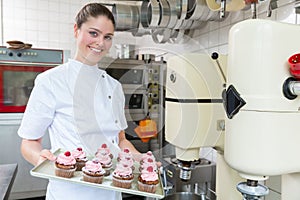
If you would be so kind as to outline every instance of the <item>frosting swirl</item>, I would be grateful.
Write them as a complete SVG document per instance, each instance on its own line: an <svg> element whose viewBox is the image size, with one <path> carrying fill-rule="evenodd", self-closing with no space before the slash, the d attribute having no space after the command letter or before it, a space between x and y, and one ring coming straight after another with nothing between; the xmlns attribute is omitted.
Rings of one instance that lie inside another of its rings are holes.
<svg viewBox="0 0 300 200"><path fill-rule="evenodd" d="M82 169L83 171L94 172L99 172L103 171L101 164L95 160L91 161L87 161L84 168Z"/></svg>
<svg viewBox="0 0 300 200"><path fill-rule="evenodd" d="M122 164L117 164L117 166L115 170L114 169L114 174L121 177L130 176L132 175L132 169L128 166L125 165L125 166Z"/></svg>
<svg viewBox="0 0 300 200"><path fill-rule="evenodd" d="M158 180L158 174L154 172L149 172L147 173L143 173L141 174L141 178L146 181L154 181Z"/></svg>
<svg viewBox="0 0 300 200"><path fill-rule="evenodd" d="M77 149L76 149L72 151L72 156L73 154L74 158L85 159L86 157L86 153L84 151Z"/></svg>
<svg viewBox="0 0 300 200"><path fill-rule="evenodd" d="M70 155L72 154L68 155L68 153L66 156L66 153L62 153L58 155L56 159L56 162L60 164L67 165L75 165L76 161L74 157L75 156Z"/></svg>
<svg viewBox="0 0 300 200"><path fill-rule="evenodd" d="M97 154L97 156L96 156L100 163L101 163L105 165L107 165L111 164L112 160L110 156L108 154L102 155L104 154Z"/></svg>

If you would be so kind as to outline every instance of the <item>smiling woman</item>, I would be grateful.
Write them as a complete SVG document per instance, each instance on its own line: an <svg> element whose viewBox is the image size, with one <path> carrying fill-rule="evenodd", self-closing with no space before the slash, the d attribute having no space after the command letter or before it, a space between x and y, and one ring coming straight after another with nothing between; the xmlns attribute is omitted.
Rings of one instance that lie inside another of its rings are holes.
<svg viewBox="0 0 300 200"><path fill-rule="evenodd" d="M121 84L115 79L108 75L105 71L98 68L97 64L108 51L111 47L115 28L115 22L112 14L106 7L99 3L91 3L84 6L79 12L76 17L76 22L74 26L74 35L76 39L77 48L74 58L63 64L38 75L24 114L21 125L18 131L19 136L23 138L21 146L21 151L25 159L34 165L40 164L43 160L48 159L53 161L57 159L51 152L60 149L70 150L81 147L87 151L90 156L99 148L99 142L106 142L112 151L116 156L120 149L128 148L135 154L140 154L130 142L126 139L124 130L127 128L127 124L124 111L125 103L125 99ZM122 199L121 193L117 191L106 190L77 184L50 179L49 182L46 195L48 200L63 199L94 199L104 195L107 199L118 200ZM41 144L43 135L47 132L49 133L51 145L51 151L47 149L43 149Z"/></svg>

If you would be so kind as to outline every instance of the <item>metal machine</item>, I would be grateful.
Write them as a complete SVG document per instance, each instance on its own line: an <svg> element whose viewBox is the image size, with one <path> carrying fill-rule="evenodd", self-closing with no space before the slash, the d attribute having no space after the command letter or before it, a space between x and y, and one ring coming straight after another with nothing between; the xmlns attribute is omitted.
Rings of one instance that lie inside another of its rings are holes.
<svg viewBox="0 0 300 200"><path fill-rule="evenodd" d="M193 179L192 175L194 170L199 168L195 167L195 161L199 159L200 153L200 147L211 146L221 149L223 149L222 139L223 135L225 114L222 103L222 92L224 88L225 78L222 74L225 70L218 67L225 67L226 57L222 56L216 60L212 59L210 55L192 53L179 56L171 57L167 63L166 92L165 104L166 112L166 118L165 131L166 141L175 146L175 153L178 160L177 167L179 170L179 178L184 181L189 181Z"/></svg>
<svg viewBox="0 0 300 200"><path fill-rule="evenodd" d="M232 27L229 34L229 45L226 81L222 79L214 61L208 55L190 54L175 57L168 60L166 90L166 140L176 147L176 157L183 163L178 165L181 169L180 178L187 180L191 179L192 161L199 158L199 147L210 146L220 150L218 155L216 179L217 200L238 199L261 199L268 194L269 190L263 183L269 176L282 175L281 200L295 200L300 198L300 194L296 192L300 185L300 163L298 157L300 136L296 125L300 119L299 111L300 105L299 90L300 54L299 26L266 20L253 19L240 22ZM223 129L223 121L226 117L226 133L222 135ZM222 97L224 105L223 109L218 99ZM228 116L224 116L224 107ZM226 90L222 87L226 83ZM240 179L245 181L239 183Z"/></svg>
<svg viewBox="0 0 300 200"><path fill-rule="evenodd" d="M229 34L228 71L225 104L228 119L226 122L225 149L224 153L225 159L229 166L238 171L241 176L248 181L238 184L238 189L246 199L259 198L267 194L269 190L264 186L257 183L266 179L270 176L288 174L283 176L282 189L282 200L290 200L299 199L300 195L295 192L294 187L299 187L300 181L297 174L300 170L300 162L297 158L300 149L299 144L300 138L298 131L297 125L300 119L299 108L300 104L298 80L293 72L288 63L289 58L300 51L300 42L299 38L300 30L299 26L266 20L247 20L233 26ZM295 64L299 61L295 59Z"/></svg>

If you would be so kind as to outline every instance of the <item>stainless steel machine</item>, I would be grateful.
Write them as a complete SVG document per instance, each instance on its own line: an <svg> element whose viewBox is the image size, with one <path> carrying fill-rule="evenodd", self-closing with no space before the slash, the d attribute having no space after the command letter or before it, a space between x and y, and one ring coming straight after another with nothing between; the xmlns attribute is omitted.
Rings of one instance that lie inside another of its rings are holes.
<svg viewBox="0 0 300 200"><path fill-rule="evenodd" d="M191 179L183 181L180 177L180 168L178 165L180 161L174 156L164 158L163 162L165 179L167 188L166 192L167 196L175 194L179 194L187 196L187 194L192 195L190 194L195 194L195 196L204 200L205 199L215 200L217 196L212 192L215 191L216 177L216 165L215 163L204 158L199 159L192 162L194 168L191 173Z"/></svg>
<svg viewBox="0 0 300 200"><path fill-rule="evenodd" d="M9 164L18 163L18 170L14 184L11 191L10 198L12 199L27 198L45 195L46 192L47 180L33 177L30 174L30 170L34 167L22 157L20 150L21 138L17 135L17 131L20 125L30 92L33 86L33 81L38 74L44 71L63 63L63 50L43 49L36 49L32 48L26 49L11 49L4 47L0 47L0 131L0 145L2 149L0 153L0 164ZM50 142L47 133L43 139L43 144L45 148L50 148Z"/></svg>
<svg viewBox="0 0 300 200"><path fill-rule="evenodd" d="M99 67L104 70L110 75L119 81L122 85L125 96L125 111L128 127L125 131L128 139L134 144L137 149L143 152L150 150L161 153L160 151L162 147L163 139L162 130L163 126L164 112L163 104L164 100L165 71L166 65L164 61L155 61L153 55L139 55L137 59L132 57L116 59L110 58L105 58L99 63ZM147 142L142 142L135 132L134 129L139 125L139 121L144 119L149 117L156 122L158 133L156 138L153 138ZM134 54L131 52L126 52L129 54ZM134 50L132 46L132 51Z"/></svg>

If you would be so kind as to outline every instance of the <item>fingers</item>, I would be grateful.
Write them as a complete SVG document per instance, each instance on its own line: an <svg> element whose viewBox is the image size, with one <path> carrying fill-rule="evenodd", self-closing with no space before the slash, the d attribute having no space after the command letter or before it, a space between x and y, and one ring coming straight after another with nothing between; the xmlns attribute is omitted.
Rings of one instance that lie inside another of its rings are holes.
<svg viewBox="0 0 300 200"><path fill-rule="evenodd" d="M47 159L51 161L53 161L57 158L56 157L51 151L47 149L43 149L40 153L40 156L45 159Z"/></svg>

